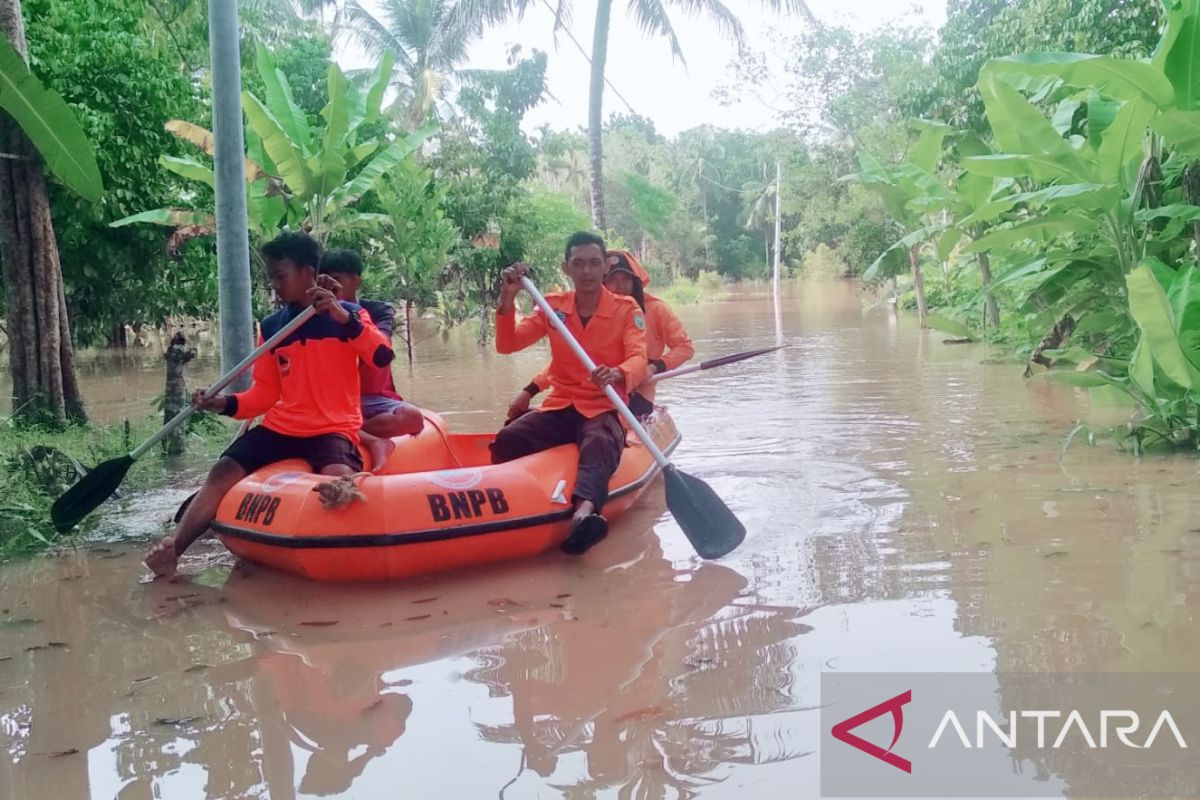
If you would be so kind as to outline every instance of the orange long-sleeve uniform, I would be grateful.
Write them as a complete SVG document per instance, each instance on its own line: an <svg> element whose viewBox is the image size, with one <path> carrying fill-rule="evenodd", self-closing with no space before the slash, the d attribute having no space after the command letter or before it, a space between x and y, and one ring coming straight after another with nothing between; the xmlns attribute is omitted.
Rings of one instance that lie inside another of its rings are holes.
<svg viewBox="0 0 1200 800"><path fill-rule="evenodd" d="M545 297L572 334L597 365L615 367L625 375L625 387L637 386L645 378L647 362L646 351L645 316L632 298L620 297L603 288L597 309L585 327L577 311L574 292L551 293ZM534 313L517 320L515 311L496 314L496 349L501 354L517 352L550 335L551 359L545 375L552 392L539 407L545 412L574 406L584 417L591 418L614 408L603 391L592 383L589 372L564 340L553 329L538 307ZM628 402L628 388L614 387L624 401Z"/></svg>
<svg viewBox="0 0 1200 800"><path fill-rule="evenodd" d="M394 356L389 341L371 321L366 311L357 305L343 301L341 305L352 315L350 321L343 326L325 314L316 315L255 363L252 387L231 397L225 413L238 419L250 419L266 413L261 425L278 433L300 438L339 433L357 444L362 421L359 360L380 367L388 365ZM298 314L300 310L287 307L266 317L260 325L260 344L279 330Z"/></svg>
<svg viewBox="0 0 1200 800"><path fill-rule="evenodd" d="M695 351L689 336L681 323L664 301L647 293L644 293L646 326L646 346L648 363L655 363L660 372L676 369L692 359ZM544 391L550 384L550 365L546 366L532 381L539 391ZM653 403L655 397L657 384L636 386L634 390Z"/></svg>

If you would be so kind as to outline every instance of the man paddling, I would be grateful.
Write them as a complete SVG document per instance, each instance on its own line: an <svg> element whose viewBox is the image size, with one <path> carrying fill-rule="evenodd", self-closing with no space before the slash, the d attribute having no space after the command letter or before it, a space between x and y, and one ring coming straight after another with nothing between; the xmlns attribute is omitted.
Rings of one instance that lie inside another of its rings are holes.
<svg viewBox="0 0 1200 800"><path fill-rule="evenodd" d="M361 362L359 368L362 410L364 422L360 433L364 447L371 456L373 470L379 471L395 448L392 437L420 434L424 425L424 418L420 408L404 400L397 392L390 366L377 367L373 363ZM319 284L327 275L334 282L326 286L337 293L339 299L361 306L370 316L371 320L390 341L393 337L394 321L394 310L391 305L381 301L360 299L357 294L363 283L363 262L354 250L330 250L321 257Z"/></svg>
<svg viewBox="0 0 1200 800"><path fill-rule="evenodd" d="M694 347L682 324L663 300L644 291L651 278L636 257L629 251L609 250L607 256L608 268L604 281L605 287L617 295L634 298L645 314L648 367L646 379L654 375L679 368L694 356ZM512 420L527 412L532 398L549 386L548 366L532 380L514 399L509 407L508 418ZM653 412L656 384L644 382L630 393L629 407L638 418L646 418Z"/></svg>
<svg viewBox="0 0 1200 800"><path fill-rule="evenodd" d="M389 340L374 326L365 310L349 302L339 301L332 292L316 285L319 251L317 241L304 233L287 232L261 247L272 289L286 305L260 322L260 341L272 335L311 303L320 312L253 365L253 385L244 392L205 399L200 391L192 399L199 408L246 420L265 414L264 422L236 440L221 456L170 536L165 537L148 552L144 562L161 578L176 571L178 557L208 529L224 496L246 475L272 463L291 458L305 459L316 473L329 476L349 475L363 470L358 448L358 431L362 426L358 369L359 360L384 368L394 358Z"/></svg>
<svg viewBox="0 0 1200 800"><path fill-rule="evenodd" d="M550 394L538 409L501 429L491 447L493 463L501 463L573 441L579 448L579 464L572 498L574 509L570 534L561 547L566 553L581 554L607 536L607 523L601 514L607 495L608 482L618 465L626 436L619 417L602 389L611 385L624 401L628 399L628 388L639 385L646 373L645 317L633 298L619 297L603 287L603 278L607 268L604 240L592 233L577 232L568 239L561 268L573 283L574 291L547 294L546 300L598 366L590 376L568 345L551 327L540 308L517 322L514 301L521 288L520 279L530 271L522 262L505 268L496 318L496 348L502 354L517 352L550 335L551 350L549 373Z"/></svg>

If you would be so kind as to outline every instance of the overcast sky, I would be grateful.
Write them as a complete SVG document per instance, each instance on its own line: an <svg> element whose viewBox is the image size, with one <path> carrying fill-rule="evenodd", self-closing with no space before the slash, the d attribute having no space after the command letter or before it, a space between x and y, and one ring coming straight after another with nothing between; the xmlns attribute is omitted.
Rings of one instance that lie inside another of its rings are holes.
<svg viewBox="0 0 1200 800"><path fill-rule="evenodd" d="M772 112L754 99L733 107L720 106L712 99L712 91L722 83L735 50L709 21L676 12L671 18L687 60L686 66L673 60L666 40L645 38L627 13L625 2L614 2L606 76L635 111L653 120L659 132L669 135L702 124L762 130L773 126ZM552 11L539 1L522 21L490 29L472 49L467 68L503 68L509 46L520 43L526 50L537 48L548 52L549 99L526 115L526 127L529 131L545 123L556 129L586 126L589 63L564 34L554 43ZM911 0L907 4L893 0L809 0L809 5L821 22L846 24L859 29L874 29L901 15L908 22L938 28L944 20L946 0ZM743 21L751 49L762 43L765 30L773 29L780 32L801 31L806 23L801 17L780 17L764 12L755 0L725 0ZM590 53L593 6L588 0L575 0L576 15L570 30ZM365 66L365 58L348 48L341 48L337 59L347 67ZM629 110L611 90L605 92L605 115ZM368 0L362 4L370 8L376 4Z"/></svg>

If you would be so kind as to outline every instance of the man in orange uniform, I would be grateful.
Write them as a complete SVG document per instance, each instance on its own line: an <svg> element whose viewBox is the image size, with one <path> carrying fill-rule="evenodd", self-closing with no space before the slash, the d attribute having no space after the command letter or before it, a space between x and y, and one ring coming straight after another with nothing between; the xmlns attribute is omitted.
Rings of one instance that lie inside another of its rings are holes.
<svg viewBox="0 0 1200 800"><path fill-rule="evenodd" d="M368 313L355 304L338 300L333 293L316 285L319 256L319 244L305 233L284 233L261 248L272 288L286 305L260 322L260 342L273 335L311 303L320 312L253 365L253 385L244 392L205 399L200 391L192 399L200 409L215 411L239 419L252 419L265 413L264 422L236 440L222 455L170 536L163 538L147 555L145 562L159 577L174 574L179 556L208 529L225 494L246 475L272 463L291 458L306 459L315 473L332 476L352 474L363 470L357 444L362 421L358 364L360 360L382 367L394 358L388 339L371 323Z"/></svg>
<svg viewBox="0 0 1200 800"><path fill-rule="evenodd" d="M493 463L501 463L570 442L579 446L579 464L573 495L574 510L571 531L561 548L572 555L584 553L607 535L607 521L600 515L607 496L608 481L617 468L624 445L624 427L602 388L611 385L627 403L629 387L638 385L646 375L645 317L632 298L619 297L603 287L606 266L604 241L593 233L579 232L568 238L562 270L573 281L574 291L548 294L546 300L598 367L590 375L566 342L553 329L540 309L517 322L514 301L529 266L517 263L505 269L496 319L498 353L505 354L522 350L549 334L551 346L549 373L550 393L536 413L528 414L501 429L492 445Z"/></svg>
<svg viewBox="0 0 1200 800"><path fill-rule="evenodd" d="M664 301L644 291L651 279L636 257L631 252L609 250L607 258L609 266L604 281L605 287L617 295L633 297L645 313L647 325L646 333L648 365L647 378L680 367L694 356L694 348L684 327ZM530 400L549 385L548 366L526 386L510 404L508 417L511 421L528 411ZM643 382L630 395L630 408L638 418L645 418L653 412L656 385Z"/></svg>

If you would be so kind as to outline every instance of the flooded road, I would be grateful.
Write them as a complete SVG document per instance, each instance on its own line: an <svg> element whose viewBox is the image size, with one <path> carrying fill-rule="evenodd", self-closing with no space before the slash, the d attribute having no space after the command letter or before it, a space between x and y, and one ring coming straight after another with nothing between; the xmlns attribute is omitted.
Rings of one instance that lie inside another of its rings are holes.
<svg viewBox="0 0 1200 800"><path fill-rule="evenodd" d="M150 584L130 545L94 545L68 556L0 566L0 748L0 798L591 797L797 798L818 796L819 678L822 671L1188 671L1200 655L1200 550L1194 458L1133 459L1107 444L1059 452L1065 432L1088 410L1082 394L1020 377L1020 366L987 363L981 346L951 346L882 308L864 314L852 285L806 286L785 301L778 334L769 299L749 296L679 311L701 358L787 341L789 349L659 388L684 437L676 463L712 484L750 531L742 548L718 563L699 562L654 489L585 557L552 556L389 586L320 586L236 564L214 543L184 561L190 582ZM402 392L445 416L455 430L490 430L545 356L478 355L470 334L422 342L414 371L397 370ZM189 487L177 491L138 498L115 519L125 537L156 533ZM1087 775L1034 776L1048 797L1077 792Z"/></svg>

